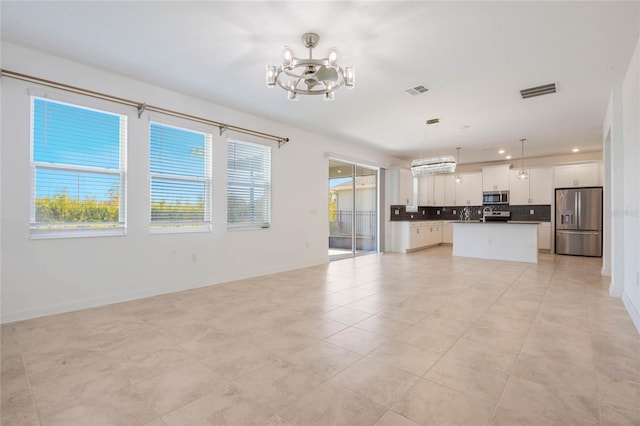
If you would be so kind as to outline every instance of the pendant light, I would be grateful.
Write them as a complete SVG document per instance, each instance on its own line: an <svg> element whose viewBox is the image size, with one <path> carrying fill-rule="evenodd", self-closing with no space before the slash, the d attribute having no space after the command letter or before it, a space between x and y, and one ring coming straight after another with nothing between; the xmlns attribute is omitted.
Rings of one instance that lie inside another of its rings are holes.
<svg viewBox="0 0 640 426"><path fill-rule="evenodd" d="M524 142L527 140L523 138L524 139L520 139L521 143L521 168L518 173L518 178L522 180L524 180L528 179L528 172L525 170L524 165Z"/></svg>
<svg viewBox="0 0 640 426"><path fill-rule="evenodd" d="M458 174L457 174L454 179L454 182L457 183L461 183L463 179L461 178L463 177ZM457 147L457 164L460 164L460 151L461 147Z"/></svg>

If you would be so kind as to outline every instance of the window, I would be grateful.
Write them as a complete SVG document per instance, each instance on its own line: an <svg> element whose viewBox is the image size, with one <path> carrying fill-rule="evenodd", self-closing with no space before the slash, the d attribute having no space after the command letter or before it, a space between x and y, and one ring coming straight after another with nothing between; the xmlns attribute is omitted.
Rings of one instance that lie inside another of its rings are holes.
<svg viewBox="0 0 640 426"><path fill-rule="evenodd" d="M32 96L31 153L32 187L30 228L32 237L57 237L123 234L125 229L125 202L126 140L127 120L126 116Z"/></svg>
<svg viewBox="0 0 640 426"><path fill-rule="evenodd" d="M211 186L211 135L199 132L157 123L151 123L150 134L151 209L150 214L151 229L158 231L194 231L211 230L211 204L210 200Z"/></svg>
<svg viewBox="0 0 640 426"><path fill-rule="evenodd" d="M227 146L227 171L228 179L227 202L227 215L229 228L266 228L270 227L271 153L271 147L259 144L228 139Z"/></svg>

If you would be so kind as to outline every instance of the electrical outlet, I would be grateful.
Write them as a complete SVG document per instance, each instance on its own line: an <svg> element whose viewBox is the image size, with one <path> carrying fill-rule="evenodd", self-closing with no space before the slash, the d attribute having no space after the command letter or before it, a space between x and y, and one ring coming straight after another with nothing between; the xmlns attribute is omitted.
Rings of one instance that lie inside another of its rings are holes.
<svg viewBox="0 0 640 426"><path fill-rule="evenodd" d="M426 212L424 209L422 212L422 215L425 215L426 213Z"/></svg>
<svg viewBox="0 0 640 426"><path fill-rule="evenodd" d="M440 210L437 210L437 215L440 215Z"/></svg>
<svg viewBox="0 0 640 426"><path fill-rule="evenodd" d="M534 213L534 209L530 209L529 213L530 211L530 215L533 215Z"/></svg>
<svg viewBox="0 0 640 426"><path fill-rule="evenodd" d="M399 215L400 213L399 209L395 209L395 215Z"/></svg>
<svg viewBox="0 0 640 426"><path fill-rule="evenodd" d="M456 210L453 210L453 214L456 215L457 214Z"/></svg>
<svg viewBox="0 0 640 426"><path fill-rule="evenodd" d="M414 217L414 215L411 215L410 218L413 219Z"/></svg>

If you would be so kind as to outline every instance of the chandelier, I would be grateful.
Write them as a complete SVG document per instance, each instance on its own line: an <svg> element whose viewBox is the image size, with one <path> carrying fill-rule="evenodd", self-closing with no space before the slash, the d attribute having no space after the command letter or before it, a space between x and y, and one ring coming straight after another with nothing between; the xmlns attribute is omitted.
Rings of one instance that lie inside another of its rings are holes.
<svg viewBox="0 0 640 426"><path fill-rule="evenodd" d="M413 176L417 176L425 174L435 174L454 173L456 169L456 160L454 156L450 155L440 155L442 156L431 157L413 160L411 164L411 171ZM439 118L426 120L426 124L430 125L439 123ZM426 128L425 126L424 142L426 145Z"/></svg>
<svg viewBox="0 0 640 426"><path fill-rule="evenodd" d="M287 46L284 47L283 62L281 66L267 65L266 70L266 82L268 87L273 87L277 85L287 91L289 100L298 101L298 94L307 95L323 95L325 101L332 101L334 97L334 92L341 87L353 88L355 81L354 68L350 66L340 67L338 63L338 53L335 47L330 49L327 58L319 59L313 59L312 50L318 45L319 35L314 33L307 33L302 36L303 45L309 50L309 58L299 58L295 57L291 48Z"/></svg>
<svg viewBox="0 0 640 426"><path fill-rule="evenodd" d="M457 183L461 183L463 180L462 176L459 174L457 174L454 179L454 182ZM461 147L458 147L456 148L457 152L457 163L460 163L460 151Z"/></svg>

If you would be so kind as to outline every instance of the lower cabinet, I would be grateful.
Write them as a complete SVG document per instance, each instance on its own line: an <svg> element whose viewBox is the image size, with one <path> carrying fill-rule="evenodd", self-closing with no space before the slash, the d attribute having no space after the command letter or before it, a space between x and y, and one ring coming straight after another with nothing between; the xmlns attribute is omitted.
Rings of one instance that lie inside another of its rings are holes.
<svg viewBox="0 0 640 426"><path fill-rule="evenodd" d="M419 221L417 222L392 222L393 243L390 251L401 252L411 251L440 244L442 241L442 221Z"/></svg>
<svg viewBox="0 0 640 426"><path fill-rule="evenodd" d="M538 250L551 250L551 222L541 222L538 226Z"/></svg>
<svg viewBox="0 0 640 426"><path fill-rule="evenodd" d="M442 223L442 242L446 244L452 244L453 242L453 224L450 222L446 222L446 221Z"/></svg>

